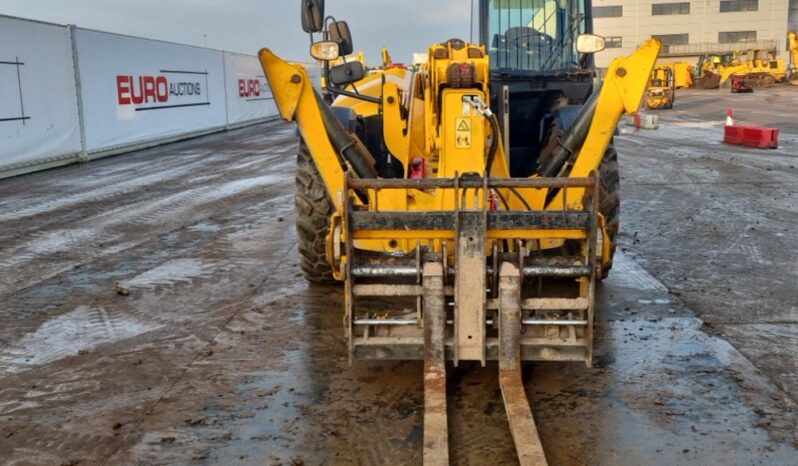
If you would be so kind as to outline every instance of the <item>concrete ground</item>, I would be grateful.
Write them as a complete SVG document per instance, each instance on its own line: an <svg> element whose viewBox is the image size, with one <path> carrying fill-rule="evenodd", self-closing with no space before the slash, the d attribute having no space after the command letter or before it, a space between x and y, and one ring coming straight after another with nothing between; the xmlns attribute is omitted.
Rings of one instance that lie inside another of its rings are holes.
<svg viewBox="0 0 798 466"><path fill-rule="evenodd" d="M79 165L0 181L0 461L4 464L243 464L420 464L423 395L420 363L360 363L348 368L341 324L342 295L339 288L308 285L299 275L293 220L294 129L277 122ZM569 364L539 364L526 367L526 384L548 457L552 465L798 465L798 357L798 232L798 121L798 88L779 87L742 96L720 91L680 91L675 110L660 112L661 129L637 132L627 126L617 142L621 158L623 200L621 248L611 277L600 287L595 369ZM498 387L496 365L449 370L451 456L457 464L512 464L514 454ZM782 149L765 151L726 146L719 142L729 105L741 122L772 124L781 129Z"/></svg>

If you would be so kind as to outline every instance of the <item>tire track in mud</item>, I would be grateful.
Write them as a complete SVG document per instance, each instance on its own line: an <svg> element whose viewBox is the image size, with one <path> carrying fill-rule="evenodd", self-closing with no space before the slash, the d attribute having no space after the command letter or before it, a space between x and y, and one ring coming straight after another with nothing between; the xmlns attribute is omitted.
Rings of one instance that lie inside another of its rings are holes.
<svg viewBox="0 0 798 466"><path fill-rule="evenodd" d="M74 175L91 184L81 183L66 186L39 173L26 176L33 181L23 185L20 179L7 180L11 186L0 185L1 190L12 189L4 202L8 205L0 213L0 225L7 227L4 223L18 221L25 217L42 216L46 220L52 212L68 207L70 211L80 210L82 204L90 205L97 202L114 200L134 194L139 194L151 187L182 186L186 180L192 180L189 174L205 171L223 178L236 168L230 166L231 155L226 152L222 155L210 149L195 151L186 150L153 159L168 149L163 148L156 150L149 150L137 155L122 155L85 166L85 170L75 170ZM255 158L251 162L268 166L276 159L284 156L284 150L290 150L296 138L279 138L275 140L265 135L269 126L238 130L250 132L257 130L263 133L252 138L264 144L264 151L250 149L241 152L244 158ZM115 163L122 159L123 169L108 180L97 165ZM25 198L27 192L37 192L36 200ZM64 192L64 188L77 190L77 192ZM136 169L143 164L144 170Z"/></svg>
<svg viewBox="0 0 798 466"><path fill-rule="evenodd" d="M92 202L111 201L119 197L135 194L146 188L162 183L167 179L176 180L185 176L193 170L202 165L202 154L198 154L191 158L199 159L192 162L187 162L174 158L171 164L158 164L148 168L152 173L130 179L129 174L120 174L116 179L105 181L85 191L70 194L58 193L49 198L32 203L24 202L13 202L20 207L5 209L0 214L0 222L18 221L23 218L47 214L62 209L75 209L76 205Z"/></svg>
<svg viewBox="0 0 798 466"><path fill-rule="evenodd" d="M105 459L104 464L115 464L133 451L137 461L155 462L163 464L184 460L188 455L197 458L207 458L207 451L214 445L220 447L231 439L229 430L215 427L219 420L229 422L254 417L250 414L240 414L243 409L234 409L233 413L209 423L207 412L203 412L201 418L197 418L197 425L211 431L211 435L196 436L193 432L165 427L144 426L154 422L158 426L158 405L163 404L171 405L180 399L185 399L188 393L205 393L196 386L208 382L214 385L230 385L236 378L247 377L246 368L242 367L241 350L246 354L252 346L252 335L244 345L240 340L254 329L269 323L256 296L264 292L263 288L273 276L281 277L280 272L297 269L297 265L283 261L297 245L292 240L273 263L276 267L267 273L261 272L262 277L241 302L230 306L229 316L214 330L201 351L197 351L172 382L148 410L154 416L141 419L136 427L147 432L128 452L120 450L128 445L120 445ZM296 292L296 281L279 288L279 293L270 292L268 300L273 303ZM166 445L156 440L171 437L182 450L178 456L172 456L170 451L173 441ZM225 376L208 376L208 374L220 374L227 372ZM256 336L256 347L262 346ZM295 274L282 274L285 279ZM187 411L196 410L196 406L191 406ZM238 367L230 374L230 367ZM287 345L274 345L284 349ZM259 364L256 358L252 363Z"/></svg>
<svg viewBox="0 0 798 466"><path fill-rule="evenodd" d="M65 250L77 251L83 239L90 241L103 230L115 232L126 246L111 256L98 253L81 257L80 275L93 278L84 285L87 290L66 298L68 302L87 298L98 303L75 328L76 335L69 339L78 345L65 352L52 351L41 365L28 365L2 379L0 394L0 423L11 429L12 446L0 438L0 449L19 458L44 458L43 463L62 463L76 459L93 464L111 456L117 449L138 443L145 435L129 432L161 403L173 404L170 391L197 359L201 363L212 341L224 344L223 334L239 335L224 328L233 316L253 311L274 299L275 293L259 294L271 275L294 263L285 259L295 247L292 237L273 231L276 216L290 216L289 176L276 180L272 174L259 176L256 163L244 165L204 180L209 186L168 186L168 182L147 197L158 197L163 190L182 193L184 202L151 205L137 204L133 225L117 221L125 206L112 206L89 218L95 228L79 237L48 245L49 231L37 240L47 247L38 247L29 255L34 263L21 268L20 275L35 276L35 263L44 255L51 257L55 265L69 270L71 258L60 255ZM15 291L5 303L16 308L41 292L50 294L57 286L74 289L69 280L86 280L71 273L51 278L36 276L37 283ZM69 423L43 434L40 414L57 408L61 411L55 417L75 415L89 432L108 431L109 436L75 437L68 433ZM129 297L119 297L109 291L97 296L96 285L115 276L131 290ZM18 338L7 339L0 333L3 355L26 353L31 345ZM279 160L280 155L270 155L259 163L273 172L290 172L291 160ZM24 322L11 322L3 328L45 332L37 317ZM145 322L153 328L135 335L121 331L132 322ZM72 442L91 441L103 443L95 448L85 448ZM128 367L131 373L111 382L121 367ZM34 441L40 435L60 439L55 443ZM288 241L278 254L267 252L272 246ZM265 272L263 265L264 258L279 266ZM170 436L156 438L158 446L169 445ZM223 370L236 363L236 357L216 369ZM76 317L65 314L48 316L52 319ZM118 419L123 426L114 430L112 419ZM287 151L296 146L293 138L287 141ZM245 294L231 298L231 289ZM284 288L290 294L297 282ZM35 379L36 391L30 391L31 381ZM294 272L283 275L290 280L294 280ZM30 337L28 343L42 340ZM65 307L58 303L53 310Z"/></svg>
<svg viewBox="0 0 798 466"><path fill-rule="evenodd" d="M200 206L217 203L246 192L264 188L277 193L285 191L284 178L270 174L203 186L170 194L153 202L150 195L143 199L139 199L128 205L107 209L79 221L78 224L91 225L87 228L69 229L40 232L32 239L15 246L10 245L0 253L0 268L31 269L27 275L38 275L43 280L70 270L77 265L102 257L119 253L114 243L124 236L124 230L134 226L153 226L160 227L154 233L176 227L205 209ZM20 275L3 274L0 280L0 296L19 287L21 283ZM48 253L55 254L64 252L72 256L72 261L43 260ZM272 163L278 157L273 155L262 160L263 165L287 169L287 162ZM164 186L173 185L174 180L166 180ZM103 243L101 248L96 247L98 238ZM223 177L225 171L218 174Z"/></svg>

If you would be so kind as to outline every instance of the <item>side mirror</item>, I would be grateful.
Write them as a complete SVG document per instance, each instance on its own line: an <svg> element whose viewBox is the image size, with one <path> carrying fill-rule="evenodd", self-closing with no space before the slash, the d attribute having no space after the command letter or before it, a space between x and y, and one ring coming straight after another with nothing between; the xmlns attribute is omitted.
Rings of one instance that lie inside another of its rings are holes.
<svg viewBox="0 0 798 466"><path fill-rule="evenodd" d="M303 30L307 33L321 32L324 27L324 0L301 0L301 17Z"/></svg>
<svg viewBox="0 0 798 466"><path fill-rule="evenodd" d="M338 43L331 41L320 41L312 44L310 50L310 55L317 60L326 61L336 60L340 55L340 51Z"/></svg>
<svg viewBox="0 0 798 466"><path fill-rule="evenodd" d="M606 48L606 42L604 37L592 34L582 34L577 37L576 48L579 53L586 54L601 52Z"/></svg>
<svg viewBox="0 0 798 466"><path fill-rule="evenodd" d="M363 79L366 75L366 73L362 63L358 61L353 61L331 68L329 74L329 79L332 84L339 87L348 85Z"/></svg>
<svg viewBox="0 0 798 466"><path fill-rule="evenodd" d="M338 21L331 24L329 28L330 36L330 40L338 43L340 50L340 55L345 56L354 52L353 43L349 27L346 21Z"/></svg>

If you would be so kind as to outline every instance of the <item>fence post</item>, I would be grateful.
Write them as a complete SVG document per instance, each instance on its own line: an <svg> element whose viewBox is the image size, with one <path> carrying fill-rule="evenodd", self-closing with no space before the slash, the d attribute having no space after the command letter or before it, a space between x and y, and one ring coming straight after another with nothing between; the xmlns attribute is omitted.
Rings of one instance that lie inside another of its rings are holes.
<svg viewBox="0 0 798 466"><path fill-rule="evenodd" d="M84 163L89 161L86 143L86 135L83 102L82 89L79 65L79 54L76 33L77 29L75 25L67 25L72 45L72 55L74 75L75 79L77 100L80 135L81 151L78 155L78 162Z"/></svg>

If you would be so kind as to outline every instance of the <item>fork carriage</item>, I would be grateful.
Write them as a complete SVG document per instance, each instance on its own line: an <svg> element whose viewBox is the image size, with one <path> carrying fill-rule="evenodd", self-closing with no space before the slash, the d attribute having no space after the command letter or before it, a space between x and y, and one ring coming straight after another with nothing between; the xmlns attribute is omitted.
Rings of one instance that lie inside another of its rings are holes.
<svg viewBox="0 0 798 466"><path fill-rule="evenodd" d="M588 178L551 178L507 179L468 177L411 180L397 179L347 179L342 220L332 233L341 243L331 254L345 276L346 311L345 319L351 359L424 359L425 334L429 304L443 302L441 313L443 354L456 365L463 360L487 361L500 359L502 342L501 323L501 274L516 275L520 358L526 361L584 361L589 367L592 357L593 321L599 235L598 180L596 175ZM382 211L358 205L357 198L367 192L371 200L385 190L450 190L456 202L453 210L428 212L408 211ZM492 211L489 193L516 190L546 189L563 193L561 208L532 211ZM378 254L356 248L359 239L409 243L408 253ZM567 192L578 187L589 199L581 209L568 208ZM541 247L541 241L562 241L562 247L552 250ZM429 295L429 281L442 283L435 296ZM432 270L440 270L440 275L426 276Z"/></svg>

